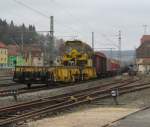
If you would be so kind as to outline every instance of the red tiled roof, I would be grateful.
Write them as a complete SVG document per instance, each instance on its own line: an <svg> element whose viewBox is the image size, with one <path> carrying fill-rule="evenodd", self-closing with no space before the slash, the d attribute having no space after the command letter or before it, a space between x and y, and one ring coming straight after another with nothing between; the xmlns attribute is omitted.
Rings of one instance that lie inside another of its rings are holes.
<svg viewBox="0 0 150 127"><path fill-rule="evenodd" d="M19 51L18 47L15 45L9 45L7 46L8 50L8 55L13 55L14 56L18 55Z"/></svg>
<svg viewBox="0 0 150 127"><path fill-rule="evenodd" d="M28 56L30 52L32 56L35 57L39 57L37 56L41 57L43 51L42 50L40 46L41 45L36 44L33 44L29 45L24 45L24 52L25 56Z"/></svg>
<svg viewBox="0 0 150 127"><path fill-rule="evenodd" d="M8 51L8 55L16 56L18 54L17 51L9 50Z"/></svg>
<svg viewBox="0 0 150 127"><path fill-rule="evenodd" d="M150 42L150 35L143 35L141 39L141 43L148 42Z"/></svg>
<svg viewBox="0 0 150 127"><path fill-rule="evenodd" d="M6 48L6 45L2 42L0 42L0 48Z"/></svg>

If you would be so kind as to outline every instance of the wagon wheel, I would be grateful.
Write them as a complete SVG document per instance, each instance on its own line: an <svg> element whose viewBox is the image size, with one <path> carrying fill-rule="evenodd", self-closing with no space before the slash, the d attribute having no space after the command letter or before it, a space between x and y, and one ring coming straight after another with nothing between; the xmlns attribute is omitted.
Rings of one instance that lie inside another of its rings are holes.
<svg viewBox="0 0 150 127"><path fill-rule="evenodd" d="M51 75L51 79L53 83L55 82L55 78L53 72Z"/></svg>
<svg viewBox="0 0 150 127"><path fill-rule="evenodd" d="M31 87L31 83L28 83L27 86L28 89L32 88Z"/></svg>
<svg viewBox="0 0 150 127"><path fill-rule="evenodd" d="M50 87L54 85L54 74L52 73L50 73L50 78L51 80L47 82L49 88Z"/></svg>

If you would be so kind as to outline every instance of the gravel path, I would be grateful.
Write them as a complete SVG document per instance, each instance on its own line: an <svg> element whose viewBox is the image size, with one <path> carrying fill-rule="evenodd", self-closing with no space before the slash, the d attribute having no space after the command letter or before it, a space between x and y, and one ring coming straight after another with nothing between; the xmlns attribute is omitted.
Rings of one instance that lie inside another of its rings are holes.
<svg viewBox="0 0 150 127"><path fill-rule="evenodd" d="M104 107L105 108L100 107L98 108L94 108L90 109L82 110L76 112L70 113L60 116L53 117L51 118L47 118L43 120L40 120L36 122L33 122L29 123L29 127L101 127L101 126L106 124L110 122L120 118L121 117L125 116L137 110L137 109L124 108L120 108Z"/></svg>
<svg viewBox="0 0 150 127"><path fill-rule="evenodd" d="M112 106L113 102L112 99L106 99L102 101L96 102L92 104L84 105L79 106L72 109L68 109L67 111L58 113L58 115L53 115L52 117L41 120L35 122L31 122L29 123L29 127L99 127L107 123L115 120L119 118L137 110L145 105L145 99L144 102L142 97L145 97L150 96L150 90L148 90L145 92L140 93L141 92L125 95L121 97L119 97L119 102L121 105L116 106ZM8 97L0 98L0 107L6 106L22 102L25 102L44 97L51 96L59 95L63 93L68 93L74 91L76 91L80 89L89 88L93 86L101 85L101 83L105 82L105 83L110 81L113 79L109 79L101 80L90 83L90 82L82 84L82 85L71 86L66 88L61 88L49 90L39 91L39 92L23 94L18 96L18 102L14 101L13 97ZM140 103L138 98L140 98L141 96ZM121 77L117 77L118 80ZM146 95L144 96L143 93ZM101 105L96 105L99 104Z"/></svg>
<svg viewBox="0 0 150 127"><path fill-rule="evenodd" d="M58 114L50 117L51 118L46 118L42 120L40 120L33 122L28 123L28 127L101 127L106 124L118 119L129 114L138 110L148 105L150 105L150 89L145 89L147 90L144 90L128 94L122 95L122 96L118 98L120 105L114 105L112 98L105 99L100 101L93 102L92 104L84 105L79 106L72 109L68 109L68 110L63 112L57 113Z"/></svg>

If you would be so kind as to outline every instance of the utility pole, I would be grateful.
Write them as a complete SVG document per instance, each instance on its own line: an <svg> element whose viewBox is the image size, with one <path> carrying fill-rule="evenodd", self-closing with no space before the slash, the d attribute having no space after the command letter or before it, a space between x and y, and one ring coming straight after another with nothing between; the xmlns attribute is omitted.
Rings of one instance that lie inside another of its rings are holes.
<svg viewBox="0 0 150 127"><path fill-rule="evenodd" d="M21 51L23 56L23 49L24 45L23 47L24 43L24 34L22 30L21 35Z"/></svg>
<svg viewBox="0 0 150 127"><path fill-rule="evenodd" d="M94 32L92 32L92 48L94 52Z"/></svg>
<svg viewBox="0 0 150 127"><path fill-rule="evenodd" d="M148 25L143 25L144 31L144 35L148 34L147 33L147 29Z"/></svg>
<svg viewBox="0 0 150 127"><path fill-rule="evenodd" d="M113 49L114 48L110 48L110 56L112 60L113 56L113 51L112 53Z"/></svg>
<svg viewBox="0 0 150 127"><path fill-rule="evenodd" d="M134 51L134 58L135 66L137 62L136 61L136 56L137 58L136 54L137 56L136 51L136 45L134 48L135 53Z"/></svg>
<svg viewBox="0 0 150 127"><path fill-rule="evenodd" d="M21 48L20 46L21 50L20 54L23 60L24 57L24 31L22 29L21 34ZM16 61L17 63L17 58Z"/></svg>
<svg viewBox="0 0 150 127"><path fill-rule="evenodd" d="M118 59L121 63L121 56L122 58L121 49L121 41L122 39L121 35L121 31L119 29L118 40Z"/></svg>
<svg viewBox="0 0 150 127"><path fill-rule="evenodd" d="M50 18L50 35L52 42L54 38L54 17L52 15Z"/></svg>
<svg viewBox="0 0 150 127"><path fill-rule="evenodd" d="M49 60L51 65L53 63L51 62L55 59L53 57L54 53L54 49L52 48L50 46L52 45L54 46L54 18L53 16L50 16L50 45L49 44L50 49L52 50L49 52ZM52 54L52 55L51 56L51 54ZM50 59L50 57L51 57L51 58Z"/></svg>

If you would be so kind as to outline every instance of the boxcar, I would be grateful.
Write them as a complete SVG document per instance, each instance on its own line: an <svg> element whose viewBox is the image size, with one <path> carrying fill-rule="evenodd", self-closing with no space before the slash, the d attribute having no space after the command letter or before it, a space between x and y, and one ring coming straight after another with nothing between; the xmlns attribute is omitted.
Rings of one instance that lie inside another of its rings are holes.
<svg viewBox="0 0 150 127"><path fill-rule="evenodd" d="M97 76L100 78L103 77L105 77L107 72L106 71L106 59L107 59L105 55L103 53L99 52L95 52L93 56L93 66L95 67Z"/></svg>
<svg viewBox="0 0 150 127"><path fill-rule="evenodd" d="M120 64L119 61L118 61L114 59L109 59L108 57L107 62L107 72L108 76L113 76L117 74L120 68Z"/></svg>

